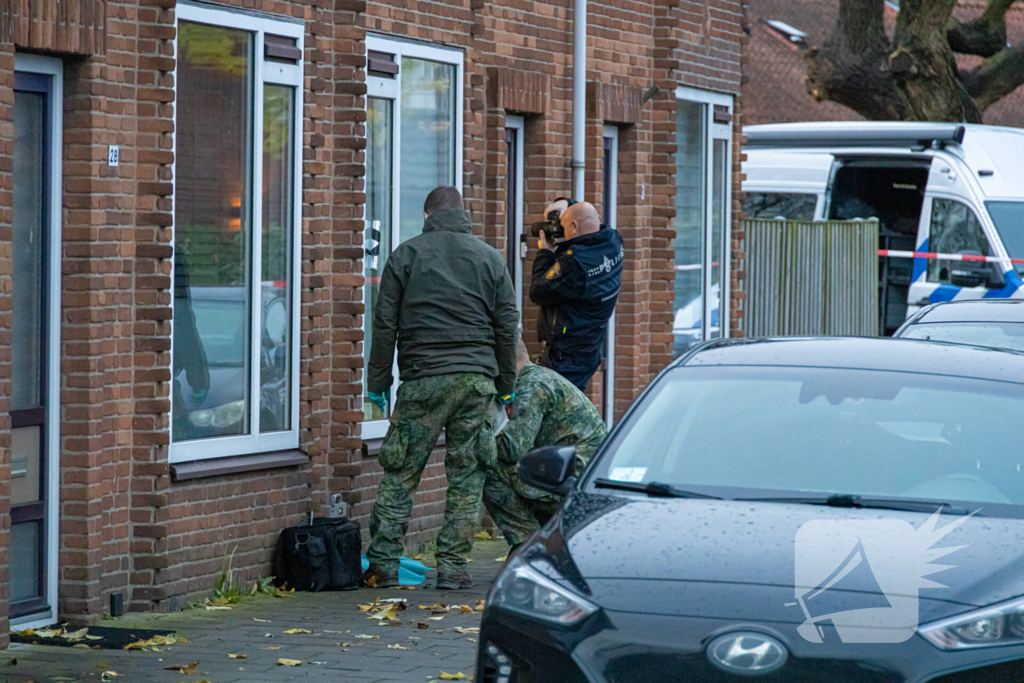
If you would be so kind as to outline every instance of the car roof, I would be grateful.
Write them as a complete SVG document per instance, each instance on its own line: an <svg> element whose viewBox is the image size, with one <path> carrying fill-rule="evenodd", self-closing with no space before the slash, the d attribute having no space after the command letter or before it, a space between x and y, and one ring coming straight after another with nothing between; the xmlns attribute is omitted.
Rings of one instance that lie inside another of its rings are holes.
<svg viewBox="0 0 1024 683"><path fill-rule="evenodd" d="M861 369L932 374L1024 383L1024 353L965 345L904 339L847 337L843 338L780 338L757 340L724 340L702 346L676 361L676 366L769 366Z"/></svg>
<svg viewBox="0 0 1024 683"><path fill-rule="evenodd" d="M951 322L1019 322L1024 323L1024 300L1012 299L981 299L938 303L923 310L911 320L911 324Z"/></svg>

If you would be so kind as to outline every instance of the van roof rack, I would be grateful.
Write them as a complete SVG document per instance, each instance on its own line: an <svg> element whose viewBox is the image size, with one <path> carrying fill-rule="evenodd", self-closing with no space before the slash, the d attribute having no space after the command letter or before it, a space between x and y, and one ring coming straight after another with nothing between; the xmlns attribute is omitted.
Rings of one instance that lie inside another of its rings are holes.
<svg viewBox="0 0 1024 683"><path fill-rule="evenodd" d="M808 124L774 124L748 127L744 129L748 147L797 148L838 147L901 147L918 148L941 147L947 144L962 144L967 127L961 124L932 123L812 123Z"/></svg>

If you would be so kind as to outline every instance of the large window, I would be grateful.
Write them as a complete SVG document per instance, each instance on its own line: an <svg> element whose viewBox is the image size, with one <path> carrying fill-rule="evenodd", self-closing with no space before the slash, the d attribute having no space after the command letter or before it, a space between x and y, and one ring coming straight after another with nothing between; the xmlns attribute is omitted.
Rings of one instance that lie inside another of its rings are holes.
<svg viewBox="0 0 1024 683"><path fill-rule="evenodd" d="M364 340L364 364L368 361L372 339L372 324L381 274L389 254L400 243L421 234L423 225L423 204L430 190L443 185L460 187L461 150L462 52L432 46L369 36L367 40L368 56L366 218L366 234ZM386 430L385 414L373 405L366 396L364 371L364 438L382 437Z"/></svg>
<svg viewBox="0 0 1024 683"><path fill-rule="evenodd" d="M302 25L180 3L178 9L176 126L175 130L174 295L172 418L172 462L298 447L297 352L297 233L300 223L298 184L301 176Z"/></svg>
<svg viewBox="0 0 1024 683"><path fill-rule="evenodd" d="M674 353L679 355L697 342L727 335L728 276L731 176L732 96L680 88L677 92L676 143L675 253L674 316Z"/></svg>

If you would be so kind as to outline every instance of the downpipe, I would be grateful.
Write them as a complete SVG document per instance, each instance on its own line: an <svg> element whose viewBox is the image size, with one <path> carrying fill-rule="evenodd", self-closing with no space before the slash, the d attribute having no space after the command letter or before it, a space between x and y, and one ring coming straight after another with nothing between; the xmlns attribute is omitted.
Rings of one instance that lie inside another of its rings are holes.
<svg viewBox="0 0 1024 683"><path fill-rule="evenodd" d="M572 195L575 200L584 201L586 122L586 66L587 44L587 0L575 0L574 7L573 70L572 157Z"/></svg>

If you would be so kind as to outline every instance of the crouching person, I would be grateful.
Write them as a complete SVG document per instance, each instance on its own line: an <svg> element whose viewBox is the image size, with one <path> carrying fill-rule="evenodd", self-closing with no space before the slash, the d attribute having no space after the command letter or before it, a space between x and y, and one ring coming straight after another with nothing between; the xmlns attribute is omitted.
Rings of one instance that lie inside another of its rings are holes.
<svg viewBox="0 0 1024 683"><path fill-rule="evenodd" d="M561 505L562 497L526 485L519 480L516 469L517 463L528 451L545 446L576 446L577 474L589 460L607 434L605 426L593 403L567 379L553 370L531 363L525 344L519 339L517 353L517 382L510 420L497 436L497 466L488 470L484 486L484 504L513 550L551 518Z"/></svg>

